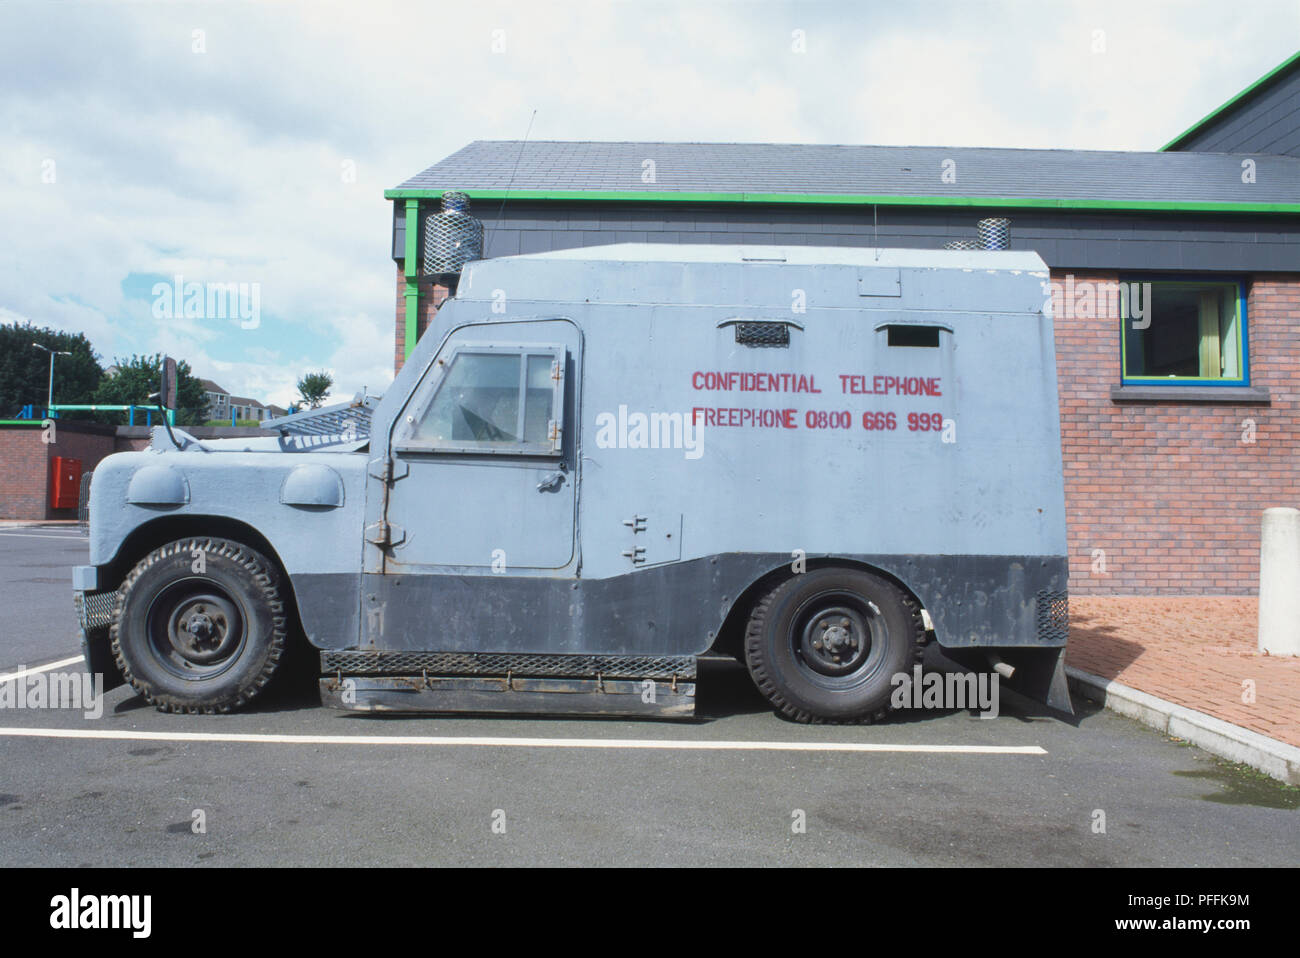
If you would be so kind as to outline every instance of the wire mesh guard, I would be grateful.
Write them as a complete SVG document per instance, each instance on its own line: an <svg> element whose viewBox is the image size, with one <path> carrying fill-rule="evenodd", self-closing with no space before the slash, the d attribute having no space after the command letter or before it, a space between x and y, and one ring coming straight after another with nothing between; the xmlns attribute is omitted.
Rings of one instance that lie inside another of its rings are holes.
<svg viewBox="0 0 1300 958"><path fill-rule="evenodd" d="M1036 594L1036 620L1038 638L1041 642L1053 644L1063 643L1068 639L1069 629L1068 592L1044 590Z"/></svg>
<svg viewBox="0 0 1300 958"><path fill-rule="evenodd" d="M991 217L982 219L977 222L977 232L980 246L985 249L994 250L1004 250L1009 248L1009 232L1010 220L1002 217Z"/></svg>
<svg viewBox="0 0 1300 958"><path fill-rule="evenodd" d="M119 593L115 590L106 592L86 593L74 592L74 605L80 626L86 631L106 627L112 623Z"/></svg>
<svg viewBox="0 0 1300 958"><path fill-rule="evenodd" d="M943 248L946 250L978 250L982 248L979 242L974 240L954 240L945 243Z"/></svg>
<svg viewBox="0 0 1300 958"><path fill-rule="evenodd" d="M652 678L693 680L696 676L696 658L692 656L660 656L518 653L451 652L418 652L339 650L321 652L321 668L323 673L415 675L425 672L436 675L482 675L503 676L512 673L520 677L537 676L628 678Z"/></svg>
<svg viewBox="0 0 1300 958"><path fill-rule="evenodd" d="M358 395L352 401L304 411L264 421L262 427L280 432L282 446L289 440L289 445L300 445L303 443L290 441L297 437L314 437L318 440L311 445L338 444L369 439L373 409L380 397Z"/></svg>
<svg viewBox="0 0 1300 958"><path fill-rule="evenodd" d="M423 275L459 273L465 263L482 258L483 244L483 224L468 213L469 198L463 193L449 191L442 195L442 211L429 216L425 222L423 243Z"/></svg>
<svg viewBox="0 0 1300 958"><path fill-rule="evenodd" d="M743 322L736 324L734 337L737 344L753 347L788 347L790 342L790 334L788 325L782 322Z"/></svg>

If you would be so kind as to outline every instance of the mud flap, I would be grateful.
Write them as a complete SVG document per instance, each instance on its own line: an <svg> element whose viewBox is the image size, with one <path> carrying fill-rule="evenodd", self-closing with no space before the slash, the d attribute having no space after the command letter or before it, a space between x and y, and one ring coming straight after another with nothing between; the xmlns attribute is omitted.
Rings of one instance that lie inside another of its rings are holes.
<svg viewBox="0 0 1300 958"><path fill-rule="evenodd" d="M1008 648L988 649L968 648L952 649L941 647L944 656L970 669L980 672L994 672L994 665L1001 662L1015 669L1011 678L1000 677L1000 682L1003 686L1025 697L1068 715L1074 715L1065 672L1064 648Z"/></svg>
<svg viewBox="0 0 1300 958"><path fill-rule="evenodd" d="M1011 679L1004 681L1007 687L1031 699L1045 704L1050 708L1072 715L1074 714L1070 697L1065 670L1065 650L1061 648L1042 648L1038 649L1000 649L996 654L1004 662L1014 667L1015 671Z"/></svg>

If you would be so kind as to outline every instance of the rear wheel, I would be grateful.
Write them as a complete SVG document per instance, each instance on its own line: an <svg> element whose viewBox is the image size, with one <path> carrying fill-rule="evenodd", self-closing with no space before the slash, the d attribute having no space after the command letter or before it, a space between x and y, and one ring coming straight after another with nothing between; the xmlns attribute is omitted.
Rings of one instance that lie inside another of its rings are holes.
<svg viewBox="0 0 1300 958"><path fill-rule="evenodd" d="M286 643L286 617L277 567L257 551L234 541L209 537L172 542L147 555L130 573L120 589L120 602L111 633L112 647L119 668L132 687L160 710L176 712L227 712L249 703L270 682L284 654Z"/></svg>
<svg viewBox="0 0 1300 958"><path fill-rule="evenodd" d="M890 581L861 569L824 568L793 576L759 599L748 623L745 646L746 663L758 688L781 715L798 722L867 722L881 719L889 710L895 675L908 672L921 657L925 635L918 603Z"/></svg>

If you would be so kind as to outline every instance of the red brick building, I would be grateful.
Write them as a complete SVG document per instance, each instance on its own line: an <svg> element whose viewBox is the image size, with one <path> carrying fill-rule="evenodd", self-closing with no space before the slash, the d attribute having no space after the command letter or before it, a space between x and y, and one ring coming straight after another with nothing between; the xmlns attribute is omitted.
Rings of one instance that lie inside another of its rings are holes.
<svg viewBox="0 0 1300 958"><path fill-rule="evenodd" d="M77 473L93 470L100 460L118 449L115 427L95 423L59 422L48 428L37 421L29 425L0 425L0 518L35 519L77 519L77 507L55 509L52 491L56 459L77 460Z"/></svg>
<svg viewBox="0 0 1300 958"><path fill-rule="evenodd" d="M628 242L939 248L974 236L977 219L997 216L1011 219L1010 249L1035 249L1051 269L1073 594L1251 594L1257 587L1260 513L1269 506L1300 504L1300 122L1300 53L1156 152L719 144L558 142L476 142L385 193L394 203L392 254L397 265L395 363L398 369L449 290L424 272L420 239L445 190L465 192L486 224L486 257Z"/></svg>

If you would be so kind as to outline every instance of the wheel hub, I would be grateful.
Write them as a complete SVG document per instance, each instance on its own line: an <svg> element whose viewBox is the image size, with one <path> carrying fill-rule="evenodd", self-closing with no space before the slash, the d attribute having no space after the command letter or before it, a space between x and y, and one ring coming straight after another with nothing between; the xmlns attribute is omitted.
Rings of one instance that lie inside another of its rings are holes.
<svg viewBox="0 0 1300 958"><path fill-rule="evenodd" d="M846 624L836 624L824 629L822 636L824 647L833 653L837 654L851 647L856 646L857 642Z"/></svg>
<svg viewBox="0 0 1300 958"><path fill-rule="evenodd" d="M870 627L859 610L836 606L821 611L808 619L801 636L800 651L806 664L815 671L827 676L842 676L860 668L870 649Z"/></svg>
<svg viewBox="0 0 1300 958"><path fill-rule="evenodd" d="M214 622L209 616L200 611L193 614L182 624L181 628L188 632L195 641L195 644L200 644L211 637L214 631Z"/></svg>
<svg viewBox="0 0 1300 958"><path fill-rule="evenodd" d="M185 670L218 667L236 651L242 638L243 621L235 604L226 596L214 590L197 589L180 596L167 617L164 633L159 636L161 650L171 661Z"/></svg>

